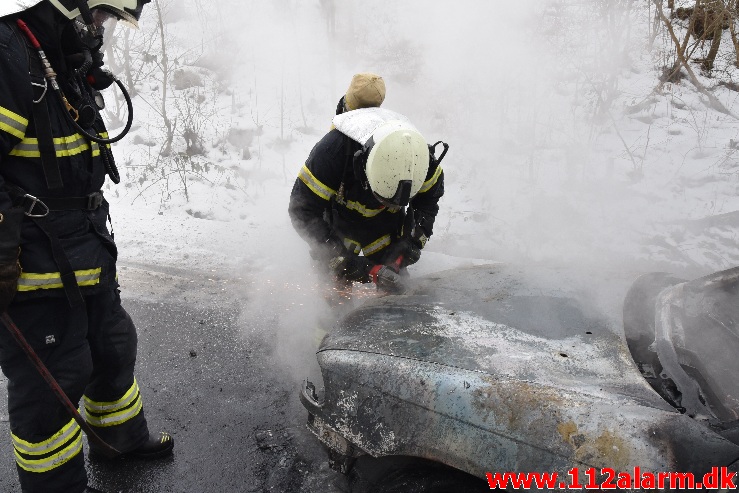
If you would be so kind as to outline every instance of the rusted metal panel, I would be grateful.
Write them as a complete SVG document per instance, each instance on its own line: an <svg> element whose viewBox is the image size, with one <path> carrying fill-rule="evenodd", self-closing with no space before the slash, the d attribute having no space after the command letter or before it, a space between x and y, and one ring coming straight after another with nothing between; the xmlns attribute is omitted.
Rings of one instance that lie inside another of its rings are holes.
<svg viewBox="0 0 739 493"><path fill-rule="evenodd" d="M320 404L306 406L324 428L344 438L353 447L340 446L346 455L408 455L436 460L481 477L488 471L555 472L566 475L572 467L610 467L624 472L638 466L644 471L678 471L704 473L715 465L727 465L739 458L739 447L703 424L675 410L647 384L632 359L618 327L590 304L586 296L558 283L557 277L532 279L526 272L496 265L460 271L420 282L407 295L382 298L353 312L324 340L318 353L326 391Z"/></svg>
<svg viewBox="0 0 739 493"><path fill-rule="evenodd" d="M739 456L738 447L680 413L651 408L620 397L610 398L603 394L588 394L512 380L497 380L481 373L389 356L349 351L329 351L321 354L320 362L325 371L326 393L321 417L349 441L374 456L393 455L413 455L438 461L482 477L486 471L556 471L563 475L573 467L611 467L619 471L627 471L637 465L644 470L705 472L713 465L730 463Z"/></svg>

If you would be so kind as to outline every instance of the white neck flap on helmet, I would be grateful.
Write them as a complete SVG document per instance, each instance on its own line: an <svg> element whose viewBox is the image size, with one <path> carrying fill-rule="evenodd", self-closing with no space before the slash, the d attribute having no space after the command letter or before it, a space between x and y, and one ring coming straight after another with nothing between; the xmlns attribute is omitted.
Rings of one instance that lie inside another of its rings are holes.
<svg viewBox="0 0 739 493"><path fill-rule="evenodd" d="M390 207L404 207L412 197L416 195L423 185L429 166L429 153L428 146L424 138L405 116L392 111L380 108L367 108L352 111L338 115L333 120L334 126L345 135L362 144L367 154L364 169L367 182L377 198L384 204Z"/></svg>
<svg viewBox="0 0 739 493"><path fill-rule="evenodd" d="M138 16L141 10L142 4L148 2L148 0L143 1L139 0L88 0L87 5L91 10L97 8L103 9L116 16L120 20L127 22L136 27L138 26ZM80 15L80 10L73 3L68 0L47 0L53 5L64 15L68 18L73 19Z"/></svg>
<svg viewBox="0 0 739 493"><path fill-rule="evenodd" d="M396 112L381 108L373 107L350 111L337 115L333 119L333 124L339 131L363 145L365 145L376 129L388 122L395 121L400 121L405 123L411 128L415 129L407 117Z"/></svg>
<svg viewBox="0 0 739 493"><path fill-rule="evenodd" d="M138 21L137 16L140 14L143 4L150 0L88 0L89 9L100 8L109 12L115 15L121 20L126 22L134 26L138 26ZM72 0L0 0L0 17L19 13L32 7L44 1L48 1L60 12L69 19L74 19L80 15L79 9Z"/></svg>
<svg viewBox="0 0 739 493"><path fill-rule="evenodd" d="M23 11L37 4L41 3L42 0L0 0L0 17L15 14Z"/></svg>

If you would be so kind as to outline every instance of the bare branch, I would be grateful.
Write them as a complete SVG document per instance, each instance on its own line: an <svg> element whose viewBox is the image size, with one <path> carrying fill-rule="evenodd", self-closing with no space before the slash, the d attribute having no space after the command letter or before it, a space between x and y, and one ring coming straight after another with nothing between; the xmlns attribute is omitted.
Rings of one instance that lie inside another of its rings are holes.
<svg viewBox="0 0 739 493"><path fill-rule="evenodd" d="M675 45L679 62L686 70L692 83L701 93L707 97L711 106L718 111L725 114L734 116L698 79L685 56L685 48L688 44L681 45L676 35L671 21L665 15L660 0L653 0L659 15L666 27ZM688 32L686 36L690 36L690 26ZM691 25L694 25L694 20L691 20ZM694 12L692 17L696 17Z"/></svg>

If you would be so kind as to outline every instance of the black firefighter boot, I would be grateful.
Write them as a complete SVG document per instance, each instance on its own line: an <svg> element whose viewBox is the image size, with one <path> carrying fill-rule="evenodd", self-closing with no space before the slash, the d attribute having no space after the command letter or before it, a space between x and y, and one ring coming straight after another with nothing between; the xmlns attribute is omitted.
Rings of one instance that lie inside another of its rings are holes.
<svg viewBox="0 0 739 493"><path fill-rule="evenodd" d="M167 432L161 432L157 435L150 434L148 441L141 446L133 450L123 453L116 457L110 458L96 448L94 444L90 443L90 450L89 457L94 459L113 460L124 458L128 458L142 460L152 460L166 457L172 453L174 446L173 438ZM93 489L92 492L97 491Z"/></svg>
<svg viewBox="0 0 739 493"><path fill-rule="evenodd" d="M143 460L151 460L165 457L171 454L173 450L174 444L173 438L166 432L160 432L158 436L150 434L148 441L138 448L132 451L123 454L124 456Z"/></svg>

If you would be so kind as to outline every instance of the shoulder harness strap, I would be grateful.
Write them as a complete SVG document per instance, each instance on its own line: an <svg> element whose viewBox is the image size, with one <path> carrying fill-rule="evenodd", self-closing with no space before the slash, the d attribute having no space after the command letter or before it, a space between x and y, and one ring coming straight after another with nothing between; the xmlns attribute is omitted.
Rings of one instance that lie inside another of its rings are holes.
<svg viewBox="0 0 739 493"><path fill-rule="evenodd" d="M30 48L27 40L13 23L9 23L10 27L22 42L26 49L29 67L30 82L33 88L33 117L42 165L47 185L50 190L63 188L63 183L57 160L50 120L48 104L48 83L40 59Z"/></svg>
<svg viewBox="0 0 739 493"><path fill-rule="evenodd" d="M351 138L343 134L344 142L346 149L344 163L340 185L336 195L335 201L342 205L346 205L345 192L345 183L349 175L349 172L353 172L353 156L351 152ZM340 102L340 105L343 101L343 98Z"/></svg>

